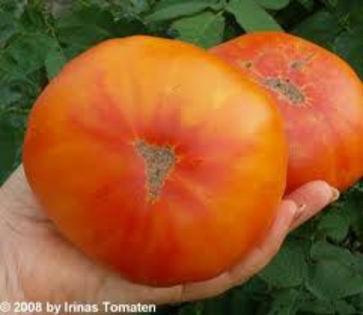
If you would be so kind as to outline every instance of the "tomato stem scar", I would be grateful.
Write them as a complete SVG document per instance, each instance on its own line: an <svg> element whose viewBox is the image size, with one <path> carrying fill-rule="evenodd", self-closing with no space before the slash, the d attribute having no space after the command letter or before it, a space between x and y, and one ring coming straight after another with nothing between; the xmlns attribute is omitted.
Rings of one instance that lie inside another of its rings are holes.
<svg viewBox="0 0 363 315"><path fill-rule="evenodd" d="M156 200L160 196L162 187L170 171L176 163L176 156L174 150L168 146L161 146L153 145L149 144L142 140L135 141L135 146L138 153L144 160L147 186L148 196L148 200L152 202Z"/></svg>
<svg viewBox="0 0 363 315"><path fill-rule="evenodd" d="M287 97L290 102L295 105L302 105L305 101L305 95L292 83L288 80L285 80L277 78L267 78L264 82L265 85L273 90L274 90L280 93L286 97Z"/></svg>

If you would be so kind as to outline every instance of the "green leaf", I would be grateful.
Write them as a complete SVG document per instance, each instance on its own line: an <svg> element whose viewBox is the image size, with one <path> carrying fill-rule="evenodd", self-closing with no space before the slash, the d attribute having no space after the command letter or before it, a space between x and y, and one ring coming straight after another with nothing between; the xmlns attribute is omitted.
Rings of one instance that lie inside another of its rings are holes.
<svg viewBox="0 0 363 315"><path fill-rule="evenodd" d="M45 58L49 50L51 50L57 43L54 39L46 34L37 32L35 33L27 33L12 40L11 44L6 48L5 53L5 57L18 73L23 77L39 69L43 66Z"/></svg>
<svg viewBox="0 0 363 315"><path fill-rule="evenodd" d="M359 274L363 277L363 257L360 255L351 253L348 249L336 246L322 241L320 241L313 244L310 254L312 259L318 261L333 261L338 263L344 266L353 272Z"/></svg>
<svg viewBox="0 0 363 315"><path fill-rule="evenodd" d="M227 7L227 11L233 14L239 24L243 27L246 32L265 31L281 31L282 29L280 25L276 22L270 14L269 14L253 0L231 0Z"/></svg>
<svg viewBox="0 0 363 315"><path fill-rule="evenodd" d="M330 300L314 299L312 300L306 301L302 303L300 310L305 313L314 314L328 314L349 315L353 315L357 314L356 310L353 305L349 304L344 300L334 300L332 301Z"/></svg>
<svg viewBox="0 0 363 315"><path fill-rule="evenodd" d="M147 33L145 26L139 21L133 18L122 17L115 21L111 13L92 6L80 9L72 12L71 14L61 17L55 24L57 31L57 37L64 48L65 56L69 59L84 51L94 45L109 38L128 36L136 34L143 34Z"/></svg>
<svg viewBox="0 0 363 315"><path fill-rule="evenodd" d="M316 13L310 16L297 25L293 30L293 33L316 43L326 48L331 49L334 41L336 37L342 30L338 20L333 14L327 11L323 10Z"/></svg>
<svg viewBox="0 0 363 315"><path fill-rule="evenodd" d="M276 10L278 10L282 9L287 6L290 2L290 0L257 0L256 2L263 7L267 9Z"/></svg>
<svg viewBox="0 0 363 315"><path fill-rule="evenodd" d="M363 210L362 212L363 206L363 192L361 186L362 182L355 186L352 190L345 194L344 199L343 206L344 210L347 214L349 216L352 229L358 238L363 242Z"/></svg>
<svg viewBox="0 0 363 315"><path fill-rule="evenodd" d="M62 68L66 64L67 60L64 54L60 48L56 49L54 49L49 52L46 57L45 61L45 65L48 79L50 80L56 75L57 75Z"/></svg>
<svg viewBox="0 0 363 315"><path fill-rule="evenodd" d="M322 1L328 8L335 9L335 8L340 0L322 0Z"/></svg>
<svg viewBox="0 0 363 315"><path fill-rule="evenodd" d="M363 180L360 180L353 188L354 191L355 189L361 192L362 194L363 192Z"/></svg>
<svg viewBox="0 0 363 315"><path fill-rule="evenodd" d="M45 33L49 30L49 25L47 25L47 20L46 15L44 11L44 2L36 1L27 1L28 3L24 8L24 10L19 19L19 21L25 30L30 33L40 32Z"/></svg>
<svg viewBox="0 0 363 315"><path fill-rule="evenodd" d="M177 38L181 40L195 44L200 46L204 48L209 48L214 46L222 42L224 30L225 22L224 17L220 14L216 14L208 11L189 17L181 18L172 24L171 29L176 30L178 34Z"/></svg>
<svg viewBox="0 0 363 315"><path fill-rule="evenodd" d="M275 296L274 294L274 299L271 305L270 311L266 314L269 315L295 315L297 312L299 308L300 304L299 298L300 294L301 293L294 289L286 289L281 291L279 291Z"/></svg>
<svg viewBox="0 0 363 315"><path fill-rule="evenodd" d="M363 276L352 270L336 260L322 260L311 266L309 266L309 276L306 285L309 291L313 293L316 297L326 299L336 299L354 295L363 292Z"/></svg>
<svg viewBox="0 0 363 315"><path fill-rule="evenodd" d="M354 306L350 304L343 300L339 300L337 301L333 301L333 304L337 314L342 315L353 315L357 314L357 311Z"/></svg>
<svg viewBox="0 0 363 315"><path fill-rule="evenodd" d="M317 315L322 314L335 314L335 308L332 302L328 300L320 299L314 299L303 302L300 308L300 311L304 312L304 313Z"/></svg>
<svg viewBox="0 0 363 315"><path fill-rule="evenodd" d="M0 166L0 186L15 168L19 165L21 158L21 146L23 138L23 128L25 119L25 115L21 113L11 112L3 112L0 109Z"/></svg>
<svg viewBox="0 0 363 315"><path fill-rule="evenodd" d="M335 261L323 261L325 262L320 262L310 268L309 273L309 279L307 283L307 287L313 294L319 298L335 299L353 295L363 292L363 277L358 275L358 276L347 268Z"/></svg>
<svg viewBox="0 0 363 315"><path fill-rule="evenodd" d="M133 8L134 8L134 12L139 13L147 10L150 9L150 5L148 1L146 0L129 0Z"/></svg>
<svg viewBox="0 0 363 315"><path fill-rule="evenodd" d="M326 213L322 216L318 225L318 230L324 233L325 235L338 242L344 240L349 232L350 222L349 218L343 208L336 207Z"/></svg>
<svg viewBox="0 0 363 315"><path fill-rule="evenodd" d="M148 1L146 0L122 0L118 3L113 6L121 6L121 9L128 14L133 15L137 15L147 11L150 10L150 5Z"/></svg>
<svg viewBox="0 0 363 315"><path fill-rule="evenodd" d="M313 9L314 5L314 0L298 0L298 1L306 10L311 11Z"/></svg>
<svg viewBox="0 0 363 315"><path fill-rule="evenodd" d="M297 247L293 241L289 243L285 244L274 259L270 263L259 275L262 279L271 285L281 288L291 287L300 285L303 281L306 275L307 269L306 263L304 259L304 255L301 248Z"/></svg>
<svg viewBox="0 0 363 315"><path fill-rule="evenodd" d="M101 10L97 10L93 7L88 7L71 13L71 14L63 17L56 22L57 36L61 44L65 47L64 51L67 59L70 59L94 45L108 38L112 37L110 30L113 25L113 18L110 13Z"/></svg>
<svg viewBox="0 0 363 315"><path fill-rule="evenodd" d="M360 26L351 31L347 31L342 33L336 38L335 45L335 52L343 58L350 63L360 76L363 80L363 60L362 56L363 44L363 28Z"/></svg>
<svg viewBox="0 0 363 315"><path fill-rule="evenodd" d="M15 17L19 17L24 11L25 7L27 3L27 0L16 0L18 1L10 0L1 0L0 3L0 11L2 10L10 14Z"/></svg>
<svg viewBox="0 0 363 315"><path fill-rule="evenodd" d="M144 19L148 22L159 22L167 20L171 20L179 17L191 15L202 11L208 8L212 8L219 3L217 0L163 0L165 1L160 1L151 14L147 15Z"/></svg>
<svg viewBox="0 0 363 315"><path fill-rule="evenodd" d="M202 303L198 302L196 303L189 303L180 308L178 312L178 315L201 315L203 314L203 310L204 308Z"/></svg>
<svg viewBox="0 0 363 315"><path fill-rule="evenodd" d="M230 311L227 315L241 315L241 309L243 310L243 314L248 315L256 314L256 302L253 298L253 295L247 292L240 288L235 288L237 289L232 290L230 294Z"/></svg>
<svg viewBox="0 0 363 315"><path fill-rule="evenodd" d="M355 27L361 25L362 21L363 9L363 4L362 0L348 0L350 1L342 0L338 0L337 4L336 4L334 12L336 16L338 16L339 19L341 24L345 26L345 28L350 29Z"/></svg>
<svg viewBox="0 0 363 315"><path fill-rule="evenodd" d="M315 260L335 260L340 262L343 263L347 262L348 263L353 260L352 259L353 257L349 250L336 246L333 245L324 241L318 241L312 245L310 253L311 258Z"/></svg>
<svg viewBox="0 0 363 315"><path fill-rule="evenodd" d="M357 295L351 298L351 302L354 307L355 307L357 311L360 311L363 315L363 294L359 294L361 295Z"/></svg>
<svg viewBox="0 0 363 315"><path fill-rule="evenodd" d="M57 20L55 26L60 29L72 27L81 27L86 24L89 25L96 25L100 28L106 31L113 27L114 22L112 14L109 11L103 10L96 6L91 6L87 7L83 7L77 10L72 11L67 15L62 17Z"/></svg>
<svg viewBox="0 0 363 315"><path fill-rule="evenodd" d="M10 38L15 34L21 30L21 28L17 20L11 15L6 12L1 12L0 10L0 47L3 47L8 40Z"/></svg>
<svg viewBox="0 0 363 315"><path fill-rule="evenodd" d="M3 110L5 110L5 108L10 106L17 102L22 98L22 94L14 89L8 84L9 85L6 85L0 86L0 111Z"/></svg>
<svg viewBox="0 0 363 315"><path fill-rule="evenodd" d="M227 314L229 311L229 302L227 294L223 294L216 297L209 299L208 299L203 302L203 315L205 314L212 315Z"/></svg>

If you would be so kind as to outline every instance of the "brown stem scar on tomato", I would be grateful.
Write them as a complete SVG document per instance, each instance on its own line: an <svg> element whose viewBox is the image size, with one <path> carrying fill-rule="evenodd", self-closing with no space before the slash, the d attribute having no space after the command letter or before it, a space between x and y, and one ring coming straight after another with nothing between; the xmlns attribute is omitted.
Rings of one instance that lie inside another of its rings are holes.
<svg viewBox="0 0 363 315"><path fill-rule="evenodd" d="M292 104L299 106L299 105L303 105L305 101L305 96L299 88L288 80L285 80L277 78L267 78L264 82L265 85L271 89L276 91L287 97Z"/></svg>
<svg viewBox="0 0 363 315"><path fill-rule="evenodd" d="M167 176L172 168L175 164L176 160L176 156L174 151L170 147L166 146L161 146L153 145L149 144L142 140L138 140L135 144L136 149L143 159L144 160L146 176L148 195L148 200L152 202L156 200L160 196L162 187L164 183Z"/></svg>

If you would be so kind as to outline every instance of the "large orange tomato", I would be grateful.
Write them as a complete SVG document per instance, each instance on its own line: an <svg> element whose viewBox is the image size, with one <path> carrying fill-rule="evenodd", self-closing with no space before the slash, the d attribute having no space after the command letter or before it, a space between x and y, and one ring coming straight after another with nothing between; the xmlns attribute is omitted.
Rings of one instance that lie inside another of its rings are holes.
<svg viewBox="0 0 363 315"><path fill-rule="evenodd" d="M96 46L69 63L44 91L36 103L30 116L24 147L24 166L30 185L42 204L63 234L89 256L112 268L133 281L162 286L210 278L236 263L264 235L272 220L285 187L287 162L287 150L282 119L271 99L256 85L244 79L239 72L213 55L188 44L170 40L137 36L128 38L110 40Z"/></svg>
<svg viewBox="0 0 363 315"><path fill-rule="evenodd" d="M222 59L233 65L269 92L279 105L285 121L285 127L289 144L289 162L288 169L287 192L311 180L320 179L328 181L332 185L343 190L355 183L363 174L363 90L360 80L351 68L339 57L316 45L300 38L281 32L247 34L216 47L210 50Z"/></svg>

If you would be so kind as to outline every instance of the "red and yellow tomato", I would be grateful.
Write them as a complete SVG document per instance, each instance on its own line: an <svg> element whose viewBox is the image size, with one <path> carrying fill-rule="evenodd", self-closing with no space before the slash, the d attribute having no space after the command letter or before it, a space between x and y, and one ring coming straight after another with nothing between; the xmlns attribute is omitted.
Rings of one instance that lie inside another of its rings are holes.
<svg viewBox="0 0 363 315"><path fill-rule="evenodd" d="M321 179L342 190L354 184L363 174L363 90L361 82L355 73L342 59L330 52L314 44L295 36L280 32L268 32L248 34L215 47L210 51L225 61L234 66L267 91L277 102L284 118L289 147L289 155L287 187L288 192L312 180Z"/></svg>
<svg viewBox="0 0 363 315"><path fill-rule="evenodd" d="M100 44L70 62L42 93L32 110L25 139L23 160L27 177L34 192L61 232L91 258L117 271L126 278L136 282L162 286L211 278L233 265L263 237L274 217L285 187L287 159L287 148L282 119L273 101L256 84L244 79L238 71L215 56L191 45L171 40L140 36L110 40Z"/></svg>

